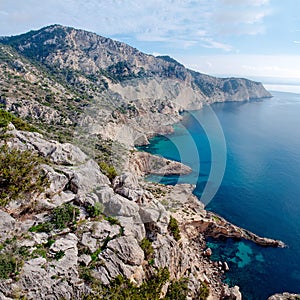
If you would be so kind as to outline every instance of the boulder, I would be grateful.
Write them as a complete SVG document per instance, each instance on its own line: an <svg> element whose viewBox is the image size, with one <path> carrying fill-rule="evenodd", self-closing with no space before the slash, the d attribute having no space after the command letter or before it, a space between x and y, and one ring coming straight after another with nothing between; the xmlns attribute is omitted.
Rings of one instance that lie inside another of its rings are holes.
<svg viewBox="0 0 300 300"><path fill-rule="evenodd" d="M144 253L140 246L139 245L136 239L130 236L122 236L111 241L107 244L107 248L110 249L115 252L118 257L126 264L131 265L141 265L144 259Z"/></svg>
<svg viewBox="0 0 300 300"><path fill-rule="evenodd" d="M212 255L212 251L211 248L207 248L203 253L204 256L209 257Z"/></svg>
<svg viewBox="0 0 300 300"><path fill-rule="evenodd" d="M136 240L140 241L145 237L146 233L145 227L143 223L141 221L138 215L137 216L133 216L129 217L119 216L118 219L123 229L123 235L128 236L133 236Z"/></svg>
<svg viewBox="0 0 300 300"><path fill-rule="evenodd" d="M236 286L229 288L228 285L226 285L223 287L222 294L222 299L225 300L242 300L242 296L241 294L238 286Z"/></svg>
<svg viewBox="0 0 300 300"><path fill-rule="evenodd" d="M118 176L114 179L113 184L113 188L115 192L128 199L137 202L141 202L145 192L140 186L137 179L133 174L129 173L125 173L120 176Z"/></svg>
<svg viewBox="0 0 300 300"><path fill-rule="evenodd" d="M273 295L268 298L268 300L296 300L300 299L300 294L292 294L285 292L287 293L277 294Z"/></svg>
<svg viewBox="0 0 300 300"><path fill-rule="evenodd" d="M0 242L2 242L8 238L10 238L14 235L13 234L15 227L16 222L14 218L12 218L9 214L5 212L0 209Z"/></svg>
<svg viewBox="0 0 300 300"><path fill-rule="evenodd" d="M111 239L119 234L120 234L120 226L118 225L113 225L108 222L109 221L104 220L100 222L93 222L91 228L91 237L97 239L102 242L107 238L109 238Z"/></svg>
<svg viewBox="0 0 300 300"><path fill-rule="evenodd" d="M50 196L52 196L61 192L64 190L69 181L69 180L66 175L61 172L58 172L54 170L51 166L43 164L42 167L45 172L48 179L50 183L49 187L44 192Z"/></svg>
<svg viewBox="0 0 300 300"><path fill-rule="evenodd" d="M67 170L65 169L63 170L69 172L70 184L70 189L73 193L77 194L83 194L91 192L99 187L110 184L109 179L101 172L99 167L97 163L93 160L88 160L87 162L81 165L72 168Z"/></svg>

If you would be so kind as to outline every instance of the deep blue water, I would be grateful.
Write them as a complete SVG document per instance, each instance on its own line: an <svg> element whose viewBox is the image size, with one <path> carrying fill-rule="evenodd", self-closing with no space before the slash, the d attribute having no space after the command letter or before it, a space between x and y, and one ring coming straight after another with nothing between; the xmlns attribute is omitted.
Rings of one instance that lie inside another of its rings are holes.
<svg viewBox="0 0 300 300"><path fill-rule="evenodd" d="M272 294L286 291L300 294L300 94L272 92L274 98L247 102L219 103L185 116L183 121L175 126L175 131L173 135L153 138L150 145L143 148L147 151L180 161L191 166L194 170L192 174L178 178L173 176L160 178L153 176L148 179L175 185L177 181L198 184L194 192L199 198L204 197L203 192L205 187L210 186L209 190L218 191L207 205L207 209L218 213L233 223L250 230L259 235L283 240L289 246L283 249L265 248L246 241L235 242L231 240L219 241L210 240L209 244L213 249L213 259L229 261L230 270L225 281L231 285L239 285L245 299L265 299ZM213 171L221 176L225 158L226 166L224 176L218 189L218 175L208 176ZM224 134L220 134L220 128Z"/></svg>

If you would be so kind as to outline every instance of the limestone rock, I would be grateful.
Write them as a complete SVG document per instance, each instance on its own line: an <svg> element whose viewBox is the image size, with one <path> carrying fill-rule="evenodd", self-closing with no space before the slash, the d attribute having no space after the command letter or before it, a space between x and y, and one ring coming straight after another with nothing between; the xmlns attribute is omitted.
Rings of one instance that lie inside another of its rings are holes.
<svg viewBox="0 0 300 300"><path fill-rule="evenodd" d="M211 248L207 248L203 253L204 256L210 257L212 255L212 251Z"/></svg>
<svg viewBox="0 0 300 300"><path fill-rule="evenodd" d="M46 189L45 193L50 194L50 196L57 194L63 191L69 181L69 180L67 177L67 176L60 172L56 172L51 166L43 164L42 167L46 174L49 180L50 184L49 188Z"/></svg>
<svg viewBox="0 0 300 300"><path fill-rule="evenodd" d="M79 194L89 193L100 186L107 185L109 184L109 180L106 176L102 174L98 165L94 160L88 160L87 162L79 166L69 169L69 171L72 175L70 181L71 191L75 193L81 193ZM68 169L64 169L67 173Z"/></svg>
<svg viewBox="0 0 300 300"><path fill-rule="evenodd" d="M97 246L97 240L94 238L92 236L90 232L86 233L83 233L81 241L81 244L87 247L90 251L90 252L94 252L96 251L98 247Z"/></svg>
<svg viewBox="0 0 300 300"><path fill-rule="evenodd" d="M223 289L222 295L222 299L227 300L242 300L242 296L239 290L239 287L237 286L233 286L235 287L229 288L226 284Z"/></svg>
<svg viewBox="0 0 300 300"><path fill-rule="evenodd" d="M55 163L61 165L76 165L82 163L87 159L87 155L82 152L79 148L71 144L67 143L62 144L55 141L49 141L45 140L41 134L34 132L22 132L18 131L14 133L16 138L14 141L15 145L19 148L23 146L30 150L35 150L43 156L51 159Z"/></svg>
<svg viewBox="0 0 300 300"><path fill-rule="evenodd" d="M115 239L111 241L107 244L107 248L110 249L115 252L120 259L126 264L133 265L140 265L142 262L144 258L144 253L142 249L140 247L137 242L133 237L129 236L125 237L120 237Z"/></svg>
<svg viewBox="0 0 300 300"><path fill-rule="evenodd" d="M120 234L120 226L116 225L111 225L108 221L104 220L100 222L93 222L92 224L91 231L92 229L91 236L92 237L101 241L103 241L107 238L111 238L110 239Z"/></svg>
<svg viewBox="0 0 300 300"><path fill-rule="evenodd" d="M190 167L186 166L181 163L169 160L162 157L156 156L146 152L135 152L131 157L129 167L132 172L141 175L139 176L144 176L148 174L165 175L182 175L190 173L192 171Z"/></svg>
<svg viewBox="0 0 300 300"><path fill-rule="evenodd" d="M78 262L84 264L86 266L88 266L91 261L92 261L91 256L86 254L82 254L80 257L79 255Z"/></svg>
<svg viewBox="0 0 300 300"><path fill-rule="evenodd" d="M145 237L146 233L145 227L140 218L138 214L137 216L133 216L129 217L119 216L118 219L122 227L124 232L122 233L126 236L133 236L136 240L140 241Z"/></svg>
<svg viewBox="0 0 300 300"><path fill-rule="evenodd" d="M288 293L284 293L282 294L276 294L269 297L268 300L296 300L300 299L300 294L292 294Z"/></svg>
<svg viewBox="0 0 300 300"><path fill-rule="evenodd" d="M143 198L150 198L150 200L152 195L151 195L141 188L136 177L132 174L128 172L116 177L113 182L113 188L115 192L130 200L132 200L136 202L143 202Z"/></svg>
<svg viewBox="0 0 300 300"><path fill-rule="evenodd" d="M5 212L0 209L0 242L2 242L8 238L10 238L14 235L13 234L15 227L16 222L14 218L12 218L9 214Z"/></svg>

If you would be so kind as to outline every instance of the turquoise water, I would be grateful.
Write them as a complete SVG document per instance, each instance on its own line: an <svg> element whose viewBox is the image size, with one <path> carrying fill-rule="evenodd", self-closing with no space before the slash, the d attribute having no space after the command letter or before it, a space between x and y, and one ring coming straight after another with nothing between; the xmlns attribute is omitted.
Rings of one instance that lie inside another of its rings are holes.
<svg viewBox="0 0 300 300"><path fill-rule="evenodd" d="M230 270L225 281L231 285L239 285L245 299L265 299L273 293L286 291L300 294L300 94L273 92L274 98L248 102L221 103L212 105L213 113L208 107L191 115L187 114L181 124L176 125L174 135L153 138L150 145L143 148L144 150L183 162L193 168L193 172L187 176L153 177L148 179L170 184L178 182L189 182L197 185L194 192L199 198L203 197L203 191L209 184L216 193L211 202L207 202L207 209L216 212L235 224L250 230L260 235L282 240L289 246L284 249L265 248L246 241L234 241L230 239L221 241L209 240L209 244L213 251L213 259L228 261ZM224 175L220 187L216 176L209 177L212 170L217 168L221 174L224 166ZM216 115L224 134L220 135L216 120L211 121L211 126L216 128L207 134L207 125ZM212 152L224 152L223 141L226 146L226 168L221 156L216 158Z"/></svg>

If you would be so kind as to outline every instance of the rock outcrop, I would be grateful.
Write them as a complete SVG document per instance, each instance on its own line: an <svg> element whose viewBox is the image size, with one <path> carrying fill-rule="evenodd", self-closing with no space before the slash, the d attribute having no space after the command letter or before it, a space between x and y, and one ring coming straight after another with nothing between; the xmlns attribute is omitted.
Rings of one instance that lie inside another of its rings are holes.
<svg viewBox="0 0 300 300"><path fill-rule="evenodd" d="M163 186L140 181L133 173L128 172L116 177L112 183L101 172L97 164L83 153L77 147L46 140L39 133L29 133L18 131L11 126L6 144L22 151L30 149L42 157L47 158L48 162L41 165L50 181L48 187L31 202L32 208L24 210L12 202L1 208L0 237L4 246L0 255L11 253L20 264L19 274L14 274L10 279L0 279L0 290L2 299L11 299L24 296L30 299L81 298L85 294L93 293L89 283L92 277L101 284L107 285L120 274L136 284L140 284L148 278L150 272L163 268L169 269L171 280L178 280L183 277L188 278L188 299L196 299L203 283L209 287L210 299L241 299L238 288L229 288L221 282L222 271L210 259L206 252L205 237L219 231L219 221L203 209L203 205L191 193L192 189L191 185ZM68 203L80 210L75 226L71 225L67 228L45 229L41 232L31 229L51 221L51 211ZM181 238L177 241L169 229L170 211L178 221ZM141 243L146 237L151 241L152 252L150 260L141 247ZM97 216L90 212L89 206L99 210ZM200 222L205 224L205 230L199 226ZM224 220L227 226L234 226ZM21 248L24 254L20 255Z"/></svg>
<svg viewBox="0 0 300 300"><path fill-rule="evenodd" d="M193 171L191 168L181 163L163 158L163 157L156 156L146 152L133 152L130 158L129 163L129 170L135 174L139 176L143 176L151 174L164 176L167 175L183 175L188 174Z"/></svg>
<svg viewBox="0 0 300 300"><path fill-rule="evenodd" d="M300 299L300 294L292 294L288 293L284 293L282 294L276 294L269 297L268 300L296 300Z"/></svg>

